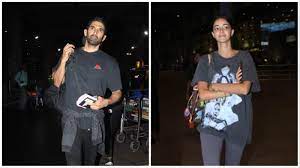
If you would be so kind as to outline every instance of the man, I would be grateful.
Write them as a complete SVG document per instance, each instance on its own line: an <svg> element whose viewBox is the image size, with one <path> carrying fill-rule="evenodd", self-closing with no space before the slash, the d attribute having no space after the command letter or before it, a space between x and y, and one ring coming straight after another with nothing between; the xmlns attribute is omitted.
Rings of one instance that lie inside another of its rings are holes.
<svg viewBox="0 0 300 168"><path fill-rule="evenodd" d="M104 118L103 108L118 102L122 95L121 91L122 87L118 63L110 56L99 49L100 46L106 38L106 27L102 18L93 18L88 24L85 30L84 30L85 42L83 47L75 50L75 46L71 44L66 44L63 51L60 61L56 69L53 73L54 85L53 87L59 89L64 82L65 87L61 101L56 103L60 104L59 110L62 111L62 127L63 131L62 144L62 150L65 154L68 165L81 165L83 160L83 165L94 165L97 153L104 154L104 138L105 138L103 117ZM79 97L86 93L97 98L96 102L89 102L87 107L81 107L76 103ZM104 98L104 94L108 87L112 92L111 96L108 98Z"/></svg>
<svg viewBox="0 0 300 168"><path fill-rule="evenodd" d="M15 76L15 80L17 83L20 89L20 95L19 104L18 108L21 110L24 110L26 107L27 100L27 96L26 91L28 83L28 74L26 70L26 65L24 64L23 63L20 70Z"/></svg>

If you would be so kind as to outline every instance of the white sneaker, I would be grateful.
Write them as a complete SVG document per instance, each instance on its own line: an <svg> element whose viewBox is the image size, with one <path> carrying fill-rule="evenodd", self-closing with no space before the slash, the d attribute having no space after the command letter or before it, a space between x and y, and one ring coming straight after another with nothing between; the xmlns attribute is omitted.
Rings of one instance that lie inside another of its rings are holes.
<svg viewBox="0 0 300 168"><path fill-rule="evenodd" d="M106 166L113 166L113 162L109 161L110 162L105 163Z"/></svg>

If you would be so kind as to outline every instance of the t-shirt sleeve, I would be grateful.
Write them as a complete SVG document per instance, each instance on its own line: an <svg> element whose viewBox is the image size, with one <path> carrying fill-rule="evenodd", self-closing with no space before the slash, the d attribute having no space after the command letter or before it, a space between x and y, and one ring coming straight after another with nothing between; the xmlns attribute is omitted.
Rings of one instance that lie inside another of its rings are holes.
<svg viewBox="0 0 300 168"><path fill-rule="evenodd" d="M208 73L208 56L206 55L201 57L200 57L196 70L193 76L193 78L191 84L192 86L196 85L199 81L202 81L209 82Z"/></svg>
<svg viewBox="0 0 300 168"><path fill-rule="evenodd" d="M261 90L260 85L257 74L255 64L252 57L249 52L246 52L244 56L242 71L243 75L243 80L247 80L252 82L251 88L251 92L259 92Z"/></svg>
<svg viewBox="0 0 300 168"><path fill-rule="evenodd" d="M119 90L123 89L122 88L122 85L121 80L120 71L118 63L114 62L113 61L113 65L111 70L109 71L107 81L108 86L107 87L113 92Z"/></svg>

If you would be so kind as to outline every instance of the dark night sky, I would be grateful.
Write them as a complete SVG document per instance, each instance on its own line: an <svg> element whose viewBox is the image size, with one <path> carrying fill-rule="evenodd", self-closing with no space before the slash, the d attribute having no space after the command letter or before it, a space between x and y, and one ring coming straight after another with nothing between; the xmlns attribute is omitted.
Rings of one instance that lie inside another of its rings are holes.
<svg viewBox="0 0 300 168"><path fill-rule="evenodd" d="M167 3L155 2L151 4L152 15L151 19L152 37L152 50L154 50L152 56L168 65L178 60L183 56L186 59L192 55L193 47L194 45L199 43L203 44L206 42L212 40L210 35L212 22L216 16L227 16L233 20L233 27L236 31L235 35L239 32L246 34L243 30L249 30L241 26L241 24L246 25L245 23L256 23L252 26L260 27L259 24L264 23L282 22L287 20L297 22L294 24L298 25L297 20L297 2L214 2L183 2ZM293 31L297 32L297 26ZM207 52L203 48L202 52ZM256 30L260 31L260 29L254 29ZM207 39L208 35L210 39Z"/></svg>
<svg viewBox="0 0 300 168"><path fill-rule="evenodd" d="M211 21L215 16L220 15L225 15L220 13L220 2L194 2L186 3L178 2L176 3L152 3L152 28L156 28L164 31L164 30L172 27L181 26L182 22L181 21L189 22L199 26L198 31L210 31ZM224 5L230 5L232 10L228 11L232 16L234 22L239 22L248 21L253 16L256 18L267 20L270 20L275 17L281 17L283 11L285 14L290 13L293 17L297 17L297 3L293 2L291 3L279 2L281 3L272 2L268 3L260 2L255 3L247 2L243 2L241 3L237 2L229 3L221 3ZM294 13L289 11L294 8ZM180 17L176 17L178 13Z"/></svg>
<svg viewBox="0 0 300 168"><path fill-rule="evenodd" d="M42 46L40 47L45 51L52 51L56 52L57 48L62 48L68 42L74 43L78 48L81 44L81 39L83 35L83 30L88 20L95 16L103 17L107 20L108 38L103 44L102 48L104 51L117 58L122 57L127 59L126 53L129 52L132 45L137 47L132 55L144 58L146 64L148 59L148 37L143 34L144 30L148 30L148 3L137 3L127 2L117 3L113 2L101 3L57 3L26 3L3 3L3 28L5 29L8 21L12 21L11 16L18 12L21 16L16 22L22 22L23 27L22 30L23 39L31 39L36 35L40 36L41 41L52 44L51 48ZM184 39L187 33L194 37L198 34L209 33L212 18L220 12L220 2L198 2L186 3L174 2L170 3L156 2L152 2L151 14L152 22L152 43L157 38L167 37L167 33L172 32L179 39ZM265 3L261 2L257 3L247 2L243 3L235 2L233 3L221 3L226 5L231 5L230 12L236 22L244 22L249 20L253 16L257 19L271 20L275 17L279 17L283 13L292 15L291 18L297 18L297 4L280 2ZM288 12L293 8L295 12ZM7 34L13 33L9 29Z"/></svg>
<svg viewBox="0 0 300 168"><path fill-rule="evenodd" d="M8 10L10 14L15 13L12 11L20 12L22 21L24 24L24 31L23 29L24 38L32 38L36 32L40 37L40 39L51 36L52 40L51 43L55 43L56 48L63 48L66 42L75 43L76 46L80 46L84 28L88 21L90 19L96 16L102 17L107 21L108 37L104 43L102 49L108 53L116 57L120 57L120 55L125 55L132 45L136 46L142 51L137 51L139 55L142 55L145 59L149 56L145 54L149 51L144 52L144 48L148 48L148 43L147 43L148 38L143 35L144 30L148 30L148 3L4 3L3 8ZM3 19L4 27L7 20L12 16L3 14Z"/></svg>

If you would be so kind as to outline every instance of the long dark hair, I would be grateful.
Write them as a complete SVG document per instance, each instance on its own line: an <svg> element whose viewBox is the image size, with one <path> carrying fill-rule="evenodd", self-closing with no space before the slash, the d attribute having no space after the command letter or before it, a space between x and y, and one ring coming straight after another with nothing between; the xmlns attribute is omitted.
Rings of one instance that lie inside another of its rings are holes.
<svg viewBox="0 0 300 168"><path fill-rule="evenodd" d="M216 16L212 21L210 25L211 25L211 29L213 32L213 26L216 20L221 19L223 19L227 21L231 27L231 29L234 29L235 25L235 23L232 18L231 18L227 16ZM231 38L232 49L233 48L239 48L238 40L235 35L235 33ZM218 48L216 40L211 36L212 43L212 47L213 51L218 50Z"/></svg>

